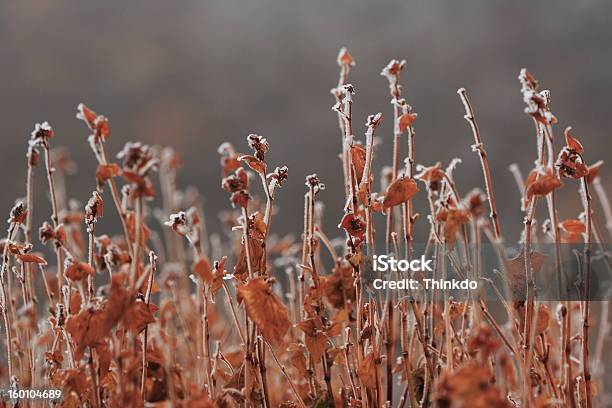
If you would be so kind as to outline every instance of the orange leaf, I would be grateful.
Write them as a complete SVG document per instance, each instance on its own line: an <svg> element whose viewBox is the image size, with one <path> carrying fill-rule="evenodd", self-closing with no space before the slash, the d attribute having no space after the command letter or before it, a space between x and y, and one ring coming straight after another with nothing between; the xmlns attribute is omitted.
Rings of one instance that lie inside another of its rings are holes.
<svg viewBox="0 0 612 408"><path fill-rule="evenodd" d="M354 58L352 56L348 51L348 50L344 47L340 49L337 59L338 65L343 66L354 66L355 64Z"/></svg>
<svg viewBox="0 0 612 408"><path fill-rule="evenodd" d="M387 189L383 204L383 208L386 209L406 202L412 198L419 190L415 180L405 177L400 177L392 183Z"/></svg>
<svg viewBox="0 0 612 408"><path fill-rule="evenodd" d="M353 164L355 168L355 176L358 183L362 180L366 161L366 150L363 146L359 145L352 145L351 148L351 159Z"/></svg>
<svg viewBox="0 0 612 408"><path fill-rule="evenodd" d="M68 262L68 265L65 271L65 276L74 281L79 281L85 278L90 275L94 275L94 271L93 267L86 263L82 262Z"/></svg>
<svg viewBox="0 0 612 408"><path fill-rule="evenodd" d="M303 321L297 324L297 327L305 333L305 343L307 348L310 353L313 360L318 361L322 358L325 352L327 344L327 335L323 330L323 326L320 318L311 318Z"/></svg>
<svg viewBox="0 0 612 408"><path fill-rule="evenodd" d="M345 214L339 226L341 228L345 229L349 235L354 237L361 238L365 235L366 231L366 225L362 219L356 216L352 213L348 213L350 214Z"/></svg>
<svg viewBox="0 0 612 408"><path fill-rule="evenodd" d="M202 256L193 264L193 271L204 283L209 284L211 283L213 278L212 273L212 269L209 261L206 256Z"/></svg>
<svg viewBox="0 0 612 408"><path fill-rule="evenodd" d="M402 133L406 131L409 127L411 127L416 120L418 114L414 113L403 113L399 118L399 128Z"/></svg>
<svg viewBox="0 0 612 408"><path fill-rule="evenodd" d="M375 353L371 353L363 359L359 365L357 369L357 373L361 382L364 387L371 388L376 388L376 370L377 372L376 363L377 359Z"/></svg>
<svg viewBox="0 0 612 408"><path fill-rule="evenodd" d="M245 162L251 169L261 174L265 174L266 170L266 164L255 156L247 155L243 155L238 158L238 160Z"/></svg>
<svg viewBox="0 0 612 408"><path fill-rule="evenodd" d="M564 186L560 179L556 177L550 172L543 175L539 175L539 177L534 176L531 172L528 178L528 183L529 183L526 187L526 197L528 201L534 196L545 196L550 193L555 189Z"/></svg>
<svg viewBox="0 0 612 408"><path fill-rule="evenodd" d="M571 127L567 127L564 132L567 146L570 150L574 151L579 154L583 153L584 149L581 143L575 138L571 135Z"/></svg>
<svg viewBox="0 0 612 408"><path fill-rule="evenodd" d="M44 258L41 257L30 253L25 253L27 254L18 254L16 255L22 262L27 263L34 263L39 264L46 265L47 263Z"/></svg>
<svg viewBox="0 0 612 408"><path fill-rule="evenodd" d="M101 164L97 166L96 173L96 178L99 189L109 180L113 177L117 176L117 175L121 174L121 170L119 166L115 163L111 163L107 164Z"/></svg>
<svg viewBox="0 0 612 408"><path fill-rule="evenodd" d="M237 288L237 296L239 303L244 302L247 314L249 317L261 331L263 336L272 344L277 345L281 343L284 336L291 325L287 308L276 294L274 294L264 277L259 277L252 280L247 285L239 285Z"/></svg>

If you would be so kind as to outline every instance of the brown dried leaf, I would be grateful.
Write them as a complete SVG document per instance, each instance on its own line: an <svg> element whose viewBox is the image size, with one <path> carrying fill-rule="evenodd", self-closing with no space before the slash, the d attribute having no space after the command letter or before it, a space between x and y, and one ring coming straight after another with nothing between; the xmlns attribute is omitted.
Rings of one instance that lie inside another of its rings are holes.
<svg viewBox="0 0 612 408"><path fill-rule="evenodd" d="M65 270L65 276L69 278L70 280L75 281L80 281L86 278L86 277L94 274L94 268L88 264L84 262L73 262L71 259L66 261L67 266Z"/></svg>
<svg viewBox="0 0 612 408"><path fill-rule="evenodd" d="M408 112L410 113L405 113L400 116L399 119L399 128L402 133L406 131L407 129L413 125L416 120L417 116L417 114L416 113L412 113Z"/></svg>
<svg viewBox="0 0 612 408"><path fill-rule="evenodd" d="M96 173L96 179L98 187L101 189L105 183L113 177L117 176L121 174L121 170L120 166L115 163L111 163L107 164L101 164L97 166Z"/></svg>
<svg viewBox="0 0 612 408"><path fill-rule="evenodd" d="M30 253L27 253L23 254L16 254L17 258L22 262L27 263L34 263L36 264L47 265L47 263L45 259L40 256Z"/></svg>
<svg viewBox="0 0 612 408"><path fill-rule="evenodd" d="M276 294L274 294L264 277L258 277L253 279L247 285L239 285L237 288L237 298L239 303L244 302L247 314L249 317L261 331L263 336L272 344L276 345L280 344L291 325L287 308Z"/></svg>
<svg viewBox="0 0 612 408"><path fill-rule="evenodd" d="M392 183L387 189L383 203L383 207L385 210L389 208L406 202L412 198L419 190L415 180L405 177L400 177Z"/></svg>
<svg viewBox="0 0 612 408"><path fill-rule="evenodd" d="M327 336L325 332L320 318L311 318L301 322L296 325L299 329L303 331L305 335L305 344L314 361L319 361L323 356L325 352L327 344Z"/></svg>
<svg viewBox="0 0 612 408"><path fill-rule="evenodd" d="M358 238L363 238L366 232L366 223L360 218L352 213L347 213L349 214L345 214L339 226L339 228L343 229L351 236Z"/></svg>
<svg viewBox="0 0 612 408"><path fill-rule="evenodd" d="M358 184L362 179L365 166L366 162L366 150L363 146L359 145L353 145L350 149L352 163L355 169L355 177Z"/></svg>
<svg viewBox="0 0 612 408"><path fill-rule="evenodd" d="M526 299L526 285L525 262L525 258L524 251L523 251L516 257L507 261L506 262L506 273L507 279L513 300L522 300ZM530 264L533 275L536 276L547 257L541 253L536 251L532 251L530 257Z"/></svg>
<svg viewBox="0 0 612 408"><path fill-rule="evenodd" d="M435 407L458 407L481 408L509 408L512 406L504 396L500 389L491 381L491 374L486 366L475 360L469 360L451 372L445 370L438 380L434 387L435 392L432 397Z"/></svg>
<svg viewBox="0 0 612 408"><path fill-rule="evenodd" d="M560 179L555 176L552 172L548 172L543 175L539 175L533 172L528 176L526 187L526 200L529 202L533 196L545 196L550 193L554 190L558 188L564 186Z"/></svg>
<svg viewBox="0 0 612 408"><path fill-rule="evenodd" d="M363 386L367 388L376 388L377 357L374 353L370 353L362 360L357 369L357 373L360 380Z"/></svg>
<svg viewBox="0 0 612 408"><path fill-rule="evenodd" d="M203 255L194 263L192 268L195 275L199 277L202 281L208 285L210 285L213 279L212 270L209 260L206 256Z"/></svg>
<svg viewBox="0 0 612 408"><path fill-rule="evenodd" d="M250 168L258 173L263 174L265 175L266 171L266 163L256 157L251 155L244 155L239 157L238 156L238 160L245 162Z"/></svg>
<svg viewBox="0 0 612 408"><path fill-rule="evenodd" d="M581 143L576 138L572 136L571 131L571 127L567 127L564 132L566 143L567 148L579 154L583 153L584 149Z"/></svg>

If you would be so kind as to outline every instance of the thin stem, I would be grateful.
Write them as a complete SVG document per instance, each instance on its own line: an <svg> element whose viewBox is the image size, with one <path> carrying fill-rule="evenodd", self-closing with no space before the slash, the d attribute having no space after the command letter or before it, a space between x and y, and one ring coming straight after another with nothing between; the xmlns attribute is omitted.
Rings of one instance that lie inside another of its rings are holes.
<svg viewBox="0 0 612 408"><path fill-rule="evenodd" d="M498 216L492 184L492 179L487 155L481 137L479 128L475 118L472 106L466 92L465 88L461 88L457 91L463 103L466 113L464 117L471 127L473 133L475 144L471 146L473 150L479 154L484 180L487 195L490 208L490 216L494 229L495 239L500 240L502 236L501 227Z"/></svg>

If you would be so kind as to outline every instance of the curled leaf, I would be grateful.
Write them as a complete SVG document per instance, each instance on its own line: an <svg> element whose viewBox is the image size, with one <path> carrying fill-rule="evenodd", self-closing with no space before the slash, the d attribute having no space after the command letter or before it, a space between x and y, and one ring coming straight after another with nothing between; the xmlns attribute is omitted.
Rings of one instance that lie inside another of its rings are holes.
<svg viewBox="0 0 612 408"><path fill-rule="evenodd" d="M107 164L101 164L97 166L96 173L96 178L97 184L99 189L101 189L105 183L113 177L117 176L121 174L121 168L115 163L111 163Z"/></svg>
<svg viewBox="0 0 612 408"><path fill-rule="evenodd" d="M16 254L17 258L22 262L27 263L33 263L37 264L46 265L47 263L45 259L43 257L29 253L24 253L26 254Z"/></svg>
<svg viewBox="0 0 612 408"><path fill-rule="evenodd" d="M351 236L359 238L363 238L366 232L366 223L360 218L352 213L347 213L343 218L339 226L341 228L345 230Z"/></svg>
<svg viewBox="0 0 612 408"><path fill-rule="evenodd" d="M366 150L363 146L359 145L353 145L350 149L352 163L355 169L355 176L358 182L362 180L365 166L366 162Z"/></svg>
<svg viewBox="0 0 612 408"><path fill-rule="evenodd" d="M258 173L263 174L267 173L266 172L266 163L256 157L251 155L244 155L239 157L238 156L238 160L245 162L250 168Z"/></svg>
<svg viewBox="0 0 612 408"><path fill-rule="evenodd" d="M417 113L413 113L410 112L402 114L399 118L399 128L402 133L404 132L413 125L416 120L417 116Z"/></svg>
<svg viewBox="0 0 612 408"><path fill-rule="evenodd" d="M571 133L572 128L571 127L567 127L564 132L566 143L567 148L579 154L583 153L584 149L582 145Z"/></svg>
<svg viewBox="0 0 612 408"><path fill-rule="evenodd" d="M237 286L237 298L239 303L244 302L247 314L257 327L261 330L262 334L271 344L276 345L280 344L291 325L288 310L281 300L272 290L264 277L258 277L253 279L247 284Z"/></svg>
<svg viewBox="0 0 612 408"><path fill-rule="evenodd" d="M415 180L405 177L400 177L388 186L383 203L383 208L386 209L406 202L412 198L419 190Z"/></svg>
<svg viewBox="0 0 612 408"><path fill-rule="evenodd" d="M552 172L548 172L545 174L539 175L533 171L529 176L527 181L526 190L526 198L529 202L533 196L545 196L563 185L560 179L555 176Z"/></svg>

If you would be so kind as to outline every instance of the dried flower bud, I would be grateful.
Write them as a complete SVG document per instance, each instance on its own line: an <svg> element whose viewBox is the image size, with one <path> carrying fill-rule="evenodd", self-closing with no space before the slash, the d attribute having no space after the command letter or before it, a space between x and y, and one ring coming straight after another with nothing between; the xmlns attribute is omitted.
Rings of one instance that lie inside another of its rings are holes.
<svg viewBox="0 0 612 408"><path fill-rule="evenodd" d="M182 236L186 236L190 232L191 228L188 222L186 213L182 211L170 215L169 220L163 224L170 227L177 233Z"/></svg>
<svg viewBox="0 0 612 408"><path fill-rule="evenodd" d="M475 218L482 216L485 212L486 208L485 209L485 204L487 199L485 194L479 189L475 189L467 195L466 200L469 211L471 215Z"/></svg>
<svg viewBox="0 0 612 408"><path fill-rule="evenodd" d="M251 198L247 191L243 191L245 190L241 190L233 193L230 200L231 200L233 206L236 207L246 208L248 207L248 203Z"/></svg>
<svg viewBox="0 0 612 408"><path fill-rule="evenodd" d="M41 124L39 123L36 124L34 129L31 133L31 137L30 144L33 146L41 145L46 146L48 142L48 140L54 136L54 132L49 123L45 121Z"/></svg>
<svg viewBox="0 0 612 408"><path fill-rule="evenodd" d="M581 154L584 150L582 144L570 134L571 129L569 126L565 131L566 145L560 152L556 164L557 168L558 166L560 176L568 178L579 179L588 175L589 169L583 161Z"/></svg>
<svg viewBox="0 0 612 408"><path fill-rule="evenodd" d="M376 113L378 114L370 115L368 116L366 122L366 127L375 129L379 126L382 121L382 117L383 117L382 113Z"/></svg>
<svg viewBox="0 0 612 408"><path fill-rule="evenodd" d="M226 177L222 181L222 188L226 191L232 193L236 192L240 190L248 190L249 185L248 180L248 173L242 168L240 168L234 172L236 173Z"/></svg>
<svg viewBox="0 0 612 408"><path fill-rule="evenodd" d="M551 113L549 108L550 98L550 91L537 92L538 82L524 67L520 72L518 78L521 84L521 92L523 95L523 99L526 105L525 112L539 122L546 124L553 124L557 122L556 117Z"/></svg>
<svg viewBox="0 0 612 408"><path fill-rule="evenodd" d="M269 145L265 137L255 134L251 134L247 136L247 141L250 148L255 152L255 156L261 161L265 160L265 154L269 149Z"/></svg>
<svg viewBox="0 0 612 408"><path fill-rule="evenodd" d="M282 186L283 182L288 179L288 170L287 166L283 166L281 167L276 167L273 173L269 174L267 177L271 178L275 180L279 186Z"/></svg>
<svg viewBox="0 0 612 408"><path fill-rule="evenodd" d="M315 174L311 174L313 175L308 175L306 178L306 186L307 186L312 189L315 195L319 193L321 191L325 189L325 184L321 183L317 175Z"/></svg>
<svg viewBox="0 0 612 408"><path fill-rule="evenodd" d="M127 142L122 150L117 154L117 158L122 159L124 171L127 170L135 173L143 177L147 175L150 170L157 170L159 161L154 156L152 149L147 145L137 142Z"/></svg>
<svg viewBox="0 0 612 408"><path fill-rule="evenodd" d="M66 240L66 232L63 224L59 224L55 229L49 222L45 221L39 229L39 238L42 244L45 245L51 241L56 241L56 245L63 245Z"/></svg>
<svg viewBox="0 0 612 408"><path fill-rule="evenodd" d="M401 60L392 59L387 65L387 66L382 69L381 75L386 77L390 81L397 81L399 75L405 66L407 61Z"/></svg>
<svg viewBox="0 0 612 408"><path fill-rule="evenodd" d="M337 59L337 62L339 66L354 66L355 64L354 58L352 56L345 47L342 47L339 52Z"/></svg>
<svg viewBox="0 0 612 408"><path fill-rule="evenodd" d="M85 207L85 223L88 225L95 223L97 219L103 217L104 211L104 202L100 194L96 191L94 191L91 198L88 201Z"/></svg>
<svg viewBox="0 0 612 408"><path fill-rule="evenodd" d="M24 203L19 200L13 207L10 212L10 217L8 220L8 224L22 224L24 223L28 213L27 209Z"/></svg>

